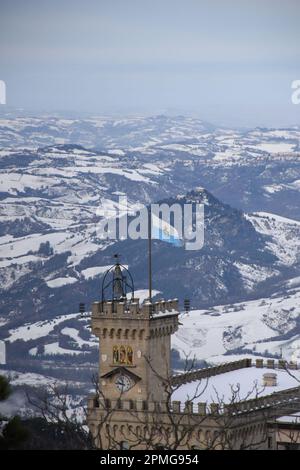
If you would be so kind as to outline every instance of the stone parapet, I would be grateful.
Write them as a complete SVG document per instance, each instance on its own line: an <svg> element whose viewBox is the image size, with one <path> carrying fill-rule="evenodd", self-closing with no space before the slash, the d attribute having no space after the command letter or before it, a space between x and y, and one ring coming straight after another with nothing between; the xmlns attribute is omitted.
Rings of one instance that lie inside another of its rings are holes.
<svg viewBox="0 0 300 470"><path fill-rule="evenodd" d="M276 361L272 359L266 359L268 360L260 359L256 359L255 363L255 367L259 368L280 369L286 369L295 370L299 369L299 364L295 361L286 361L281 359Z"/></svg>
<svg viewBox="0 0 300 470"><path fill-rule="evenodd" d="M265 396L229 404L186 401L187 402L173 401L169 403L163 402L156 402L136 400L116 400L100 399L95 396L88 397L88 414L90 417L102 412L107 412L111 413L121 411L138 412L162 415L165 414L177 415L210 416L211 418L229 414L239 416L246 413L261 411L263 409L278 410L295 406L299 409L300 401L300 386L277 392Z"/></svg>
<svg viewBox="0 0 300 470"><path fill-rule="evenodd" d="M140 304L138 299L134 299L130 301L114 301L94 302L92 305L92 318L116 318L120 317L124 318L128 317L129 318L137 317L142 318L148 318L161 314L167 315L169 313L178 313L178 300L176 299L166 300L162 299L154 303L146 302Z"/></svg>
<svg viewBox="0 0 300 470"><path fill-rule="evenodd" d="M252 363L251 359L244 359L236 361L230 362L219 365L201 369L196 370L178 375L172 377L172 385L179 385L195 381L195 380L199 380L213 376L236 370L243 368L251 367Z"/></svg>
<svg viewBox="0 0 300 470"><path fill-rule="evenodd" d="M300 366L295 362L289 362L282 360L276 361L268 359L266 360L260 359L256 359L255 363L253 364L250 358L248 358L226 363L215 366L195 370L185 373L178 375L172 376L172 385L179 385L210 377L232 371L253 366L254 365L257 368L284 369L297 370Z"/></svg>

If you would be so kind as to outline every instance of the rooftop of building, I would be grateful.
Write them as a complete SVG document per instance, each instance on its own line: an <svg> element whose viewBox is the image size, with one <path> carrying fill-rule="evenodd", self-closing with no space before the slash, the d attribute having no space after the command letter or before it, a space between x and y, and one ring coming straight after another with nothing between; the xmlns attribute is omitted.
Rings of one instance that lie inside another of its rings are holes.
<svg viewBox="0 0 300 470"><path fill-rule="evenodd" d="M202 402L223 404L232 402L233 398L235 403L246 400L249 400L270 395L274 393L293 388L300 387L300 370L271 369L266 367L258 368L254 366L230 371L209 377L196 380L177 386L172 396L172 400L177 400L183 403L187 401L192 401L196 403ZM264 374L276 373L277 384L273 386L264 386Z"/></svg>

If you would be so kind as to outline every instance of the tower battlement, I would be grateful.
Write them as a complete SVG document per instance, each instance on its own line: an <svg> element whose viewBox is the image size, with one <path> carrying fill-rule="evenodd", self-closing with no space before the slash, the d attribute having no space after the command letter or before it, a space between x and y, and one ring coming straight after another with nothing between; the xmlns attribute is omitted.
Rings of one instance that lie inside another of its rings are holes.
<svg viewBox="0 0 300 470"><path fill-rule="evenodd" d="M92 332L100 338L104 339L108 336L112 339L124 339L128 340L145 339L157 337L168 336L174 333L178 328L178 318L179 312L177 299L169 300L161 300L154 303L146 302L140 304L139 299L136 298L128 302L120 300L114 301L94 302L92 306Z"/></svg>
<svg viewBox="0 0 300 470"><path fill-rule="evenodd" d="M178 299L165 300L163 299L153 303L148 302L140 303L138 297L128 301L123 300L94 302L92 306L92 318L110 317L115 318L121 317L122 318L148 318L163 314L166 315L174 313L178 313Z"/></svg>

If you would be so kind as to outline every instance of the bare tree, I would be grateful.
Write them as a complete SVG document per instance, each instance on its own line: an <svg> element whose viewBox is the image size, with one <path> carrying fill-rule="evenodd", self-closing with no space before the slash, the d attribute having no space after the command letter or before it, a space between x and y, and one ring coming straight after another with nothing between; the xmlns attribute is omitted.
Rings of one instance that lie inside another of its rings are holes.
<svg viewBox="0 0 300 470"><path fill-rule="evenodd" d="M93 441L86 425L86 408L80 403L71 406L72 401L68 384L63 385L59 384L51 384L44 388L26 393L28 403L34 411L34 414L43 418L45 422L53 424L64 436L64 444L69 449L87 449L94 448Z"/></svg>

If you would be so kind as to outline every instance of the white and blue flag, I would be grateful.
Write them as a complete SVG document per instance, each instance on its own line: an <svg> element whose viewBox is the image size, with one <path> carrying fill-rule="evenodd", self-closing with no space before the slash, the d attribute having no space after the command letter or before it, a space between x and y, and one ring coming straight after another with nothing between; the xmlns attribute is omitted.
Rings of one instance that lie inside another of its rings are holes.
<svg viewBox="0 0 300 470"><path fill-rule="evenodd" d="M151 216L152 216L151 239L158 239L165 242L172 244L177 247L182 247L184 244L177 230L172 226L152 213Z"/></svg>

